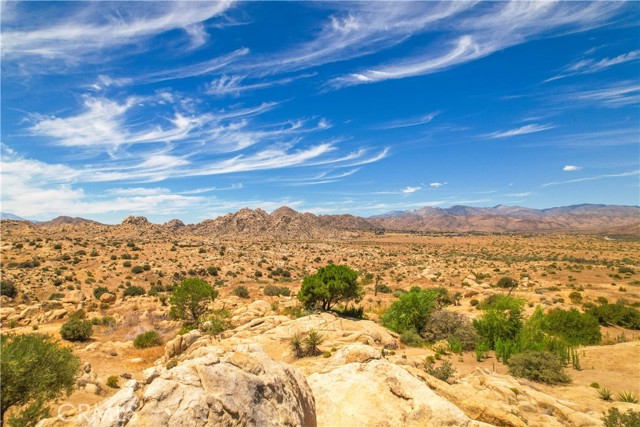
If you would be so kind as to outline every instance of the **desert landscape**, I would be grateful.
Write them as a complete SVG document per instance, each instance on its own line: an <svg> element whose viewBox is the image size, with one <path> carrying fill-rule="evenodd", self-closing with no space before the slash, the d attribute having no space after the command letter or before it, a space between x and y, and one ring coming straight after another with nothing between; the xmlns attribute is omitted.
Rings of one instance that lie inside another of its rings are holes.
<svg viewBox="0 0 640 427"><path fill-rule="evenodd" d="M72 350L82 364L72 392L48 403L52 417L37 425L320 425L324 426L393 425L601 426L610 409L637 414L640 385L640 329L637 318L640 301L640 241L633 231L624 235L549 233L396 232L370 226L366 218L340 216L319 218L284 207L271 212L244 210L188 227L176 220L158 226L141 217L130 217L114 226L65 216L45 223L2 220L2 330L9 334L48 334ZM457 313L468 322L483 317L482 303L494 295L507 295L523 301L522 319L529 319L537 309L596 313L593 308L616 305L637 314L631 325L601 320L598 338L588 345L575 345L579 361L564 363L569 382L556 384L515 375L496 349L480 348L481 337L475 334L469 346L456 348L455 341L430 338L428 330L398 333L384 319L394 304L414 287L437 291L440 296L432 312ZM344 265L355 271L362 295L326 310L306 306L297 297L305 278L331 265ZM197 278L211 285L218 295L204 304L210 319L189 324L176 318L171 297L179 283ZM77 317L93 326L87 338L65 340L61 335L62 326ZM298 354L292 342L310 332L320 335L317 355ZM156 338L147 346L138 344L139 337L152 330ZM255 380L271 391L251 397ZM498 284L503 277L514 278L516 287L503 289ZM637 214L619 220L635 231ZM618 224L608 224L617 233L625 227Z"/></svg>

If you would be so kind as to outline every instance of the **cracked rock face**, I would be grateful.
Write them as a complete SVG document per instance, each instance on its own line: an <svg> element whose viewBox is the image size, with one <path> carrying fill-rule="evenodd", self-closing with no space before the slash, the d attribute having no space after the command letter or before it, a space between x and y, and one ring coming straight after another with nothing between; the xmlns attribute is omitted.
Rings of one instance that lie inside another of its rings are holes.
<svg viewBox="0 0 640 427"><path fill-rule="evenodd" d="M241 345L227 352L216 346L200 347L194 357L188 360L189 354L172 370L157 366L154 373L147 375L147 385L132 380L121 390L89 413L75 417L76 421L62 425L111 427L151 427L170 426L174 427L279 426L316 426L315 401L305 378L290 365L275 362L257 345ZM43 422L40 426L61 425L56 422L51 423Z"/></svg>
<svg viewBox="0 0 640 427"><path fill-rule="evenodd" d="M383 359L377 354L368 356L357 346L352 346L339 358L354 361L326 373L317 373L307 377L318 406L323 409L318 413L318 424L324 426L364 426L391 427L396 425L422 427L460 426L469 427L487 426L487 424L471 420L456 406L439 396L423 382L417 379L402 368Z"/></svg>

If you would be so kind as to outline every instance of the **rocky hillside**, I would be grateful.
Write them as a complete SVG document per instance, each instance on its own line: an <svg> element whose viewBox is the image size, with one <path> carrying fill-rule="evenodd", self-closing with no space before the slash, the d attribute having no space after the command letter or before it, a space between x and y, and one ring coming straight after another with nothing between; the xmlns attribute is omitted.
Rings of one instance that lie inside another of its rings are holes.
<svg viewBox="0 0 640 427"><path fill-rule="evenodd" d="M437 208L427 207L411 211L397 211L375 217L367 218L369 222L377 227L388 230L430 232L536 232L540 231L585 232L627 234L636 235L640 229L640 207L628 206L594 205L586 204L540 210L521 207L499 206L488 208L477 208L465 206L455 206L448 208Z"/></svg>

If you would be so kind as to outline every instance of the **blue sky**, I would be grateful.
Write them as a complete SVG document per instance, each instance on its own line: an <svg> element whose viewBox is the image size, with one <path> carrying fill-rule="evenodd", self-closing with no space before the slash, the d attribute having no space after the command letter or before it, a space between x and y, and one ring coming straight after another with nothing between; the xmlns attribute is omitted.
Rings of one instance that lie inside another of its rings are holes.
<svg viewBox="0 0 640 427"><path fill-rule="evenodd" d="M1 210L40 221L64 214L117 223L126 215L144 215L156 223L176 217L194 223L245 207L272 210L282 205L318 214L347 213L368 216L394 210L462 204L474 206L517 205L539 208L584 203L640 205L640 3L636 2L310 2L2 2L2 205Z"/></svg>

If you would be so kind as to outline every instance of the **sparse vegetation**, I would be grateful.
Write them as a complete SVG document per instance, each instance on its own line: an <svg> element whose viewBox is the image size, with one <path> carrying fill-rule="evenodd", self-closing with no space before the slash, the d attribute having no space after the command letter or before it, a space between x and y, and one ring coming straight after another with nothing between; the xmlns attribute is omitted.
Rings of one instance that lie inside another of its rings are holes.
<svg viewBox="0 0 640 427"><path fill-rule="evenodd" d="M135 339L133 343L134 347L140 349L163 345L162 344L162 339L159 333L155 331L151 330L138 335Z"/></svg>
<svg viewBox="0 0 640 427"><path fill-rule="evenodd" d="M62 325L60 332L62 338L68 341L77 342L81 342L89 340L92 337L93 333L92 323L89 321L76 318L72 318Z"/></svg>
<svg viewBox="0 0 640 427"><path fill-rule="evenodd" d="M73 390L80 362L70 349L59 344L53 338L38 334L8 335L2 334L0 338L0 369L2 373L1 390L1 411L3 416L7 415L7 411L14 410L8 420L10 425L21 426L32 426L42 419L48 417L50 413L48 403L64 394L69 395Z"/></svg>
<svg viewBox="0 0 640 427"><path fill-rule="evenodd" d="M566 373L564 369L564 364L561 358L554 353L543 351L535 351L527 350L527 351L511 356L508 363L509 369L509 373L515 376L520 377L539 382L551 384L563 384L568 383L572 380Z"/></svg>

